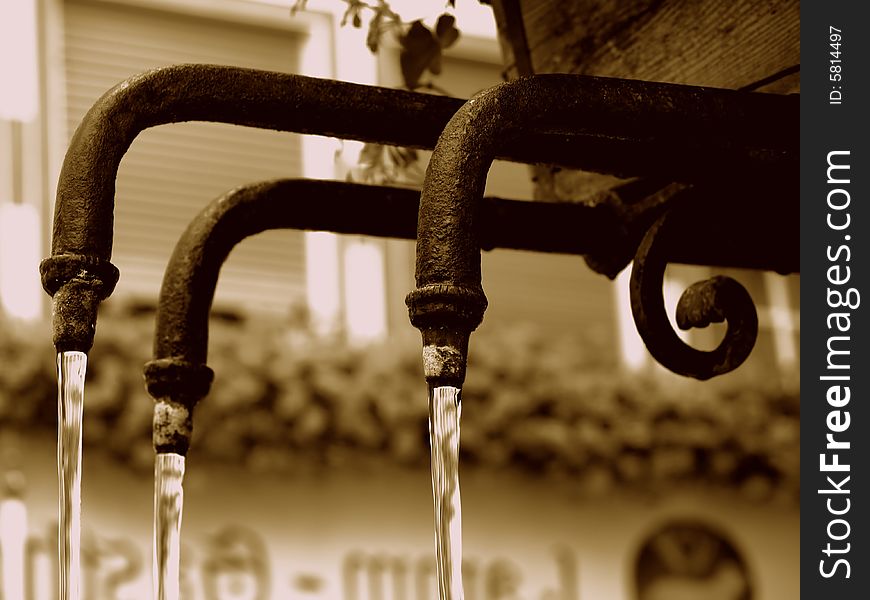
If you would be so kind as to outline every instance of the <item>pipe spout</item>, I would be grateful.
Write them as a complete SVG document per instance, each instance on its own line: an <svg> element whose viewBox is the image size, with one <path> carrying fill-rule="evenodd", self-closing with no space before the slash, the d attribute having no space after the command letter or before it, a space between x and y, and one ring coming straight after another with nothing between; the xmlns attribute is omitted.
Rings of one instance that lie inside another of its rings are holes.
<svg viewBox="0 0 870 600"><path fill-rule="evenodd" d="M112 292L118 272L111 263L115 179L121 159L136 136L147 127L186 121L213 121L261 128L431 149L448 120L463 104L463 100L256 70L210 65L180 65L148 71L122 82L95 103L74 134L59 177L51 256L40 266L45 290L54 297L54 338L57 349L88 351L96 324L94 307ZM683 150L675 160L662 160L661 148L645 137L627 139L606 120L599 124L598 116L616 112L607 107L614 95L597 94L598 113L591 109L581 126L544 115L536 120L542 129L513 127L498 145L497 156L510 160L560 165L616 174L656 174L690 179L704 174L691 150ZM711 163L770 170L797 160L782 149L750 146L719 146ZM740 109L730 111L731 120L744 130L741 119L765 125L765 132L783 121L782 115L797 111L797 99L781 101L758 98L731 103ZM707 91L709 111L721 111L715 104L728 95L727 91ZM594 88L620 89L620 82L601 84L598 79L580 78ZM561 102L567 95L554 79L552 86ZM576 99L571 106L584 104Z"/></svg>
<svg viewBox="0 0 870 600"><path fill-rule="evenodd" d="M187 121L211 121L263 128L425 148L433 147L441 130L464 100L255 70L211 65L179 65L149 71L126 80L107 92L88 112L74 134L59 176L51 257L40 266L44 288L54 299L54 341L58 350L88 351L92 345L98 303L112 293L119 274L111 262L115 181L120 160L141 130L158 125ZM532 135L506 150L503 157L526 162L579 163L575 153L565 150L577 144L563 136Z"/></svg>
<svg viewBox="0 0 870 600"><path fill-rule="evenodd" d="M118 269L107 260L101 260L96 257L73 253L60 255L43 261L40 267L44 289L53 297L52 312L53 339L57 352L75 351L88 352L93 344L96 326L97 313L100 302L109 296L114 288L119 276Z"/></svg>
<svg viewBox="0 0 870 600"><path fill-rule="evenodd" d="M443 132L428 165L421 198L418 229L415 290L406 298L411 322L422 331L427 381L434 385L462 385L469 337L482 319L487 302L481 285L480 250L476 221L489 167L501 148L516 141L525 131L557 131L568 135L595 132L606 137L630 141L669 175L688 163L706 180L730 180L738 174L749 182L794 177L797 167L799 140L799 96L781 96L678 85L569 75L547 74L511 81L485 91L472 98L453 116ZM776 168L757 169L757 157L779 157ZM629 158L624 166L629 175L645 175L640 164Z"/></svg>
<svg viewBox="0 0 870 600"><path fill-rule="evenodd" d="M128 79L107 92L90 110L75 132L59 177L51 256L40 267L45 290L54 297L54 341L57 349L89 351L96 323L96 307L113 289L119 274L111 262L115 181L120 161L137 135L144 129L163 124L195 120L220 122L263 128L431 148L442 126L461 104L461 100L433 97L285 74L210 65L181 65L153 70Z"/></svg>
<svg viewBox="0 0 870 600"><path fill-rule="evenodd" d="M211 203L191 222L177 244L165 272L158 303L153 358L145 367L146 386L156 402L154 417L154 444L157 451L187 454L192 430L192 413L196 403L208 394L213 374L207 363L209 313L222 265L234 247L248 237L271 229L321 230L349 234L360 234L415 240L420 195L414 190L318 180L289 179L265 182L237 188ZM606 230L613 222L602 210L580 205L542 203L531 213L528 202L486 198L479 223L490 246L558 252L582 251L572 230L565 227L565 218ZM453 339L443 341L442 346L456 343Z"/></svg>

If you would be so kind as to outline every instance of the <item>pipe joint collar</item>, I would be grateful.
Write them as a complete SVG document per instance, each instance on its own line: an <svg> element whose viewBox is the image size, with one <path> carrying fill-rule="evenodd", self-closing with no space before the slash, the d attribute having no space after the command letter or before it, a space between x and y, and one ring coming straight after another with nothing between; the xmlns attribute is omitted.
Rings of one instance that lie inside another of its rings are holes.
<svg viewBox="0 0 870 600"><path fill-rule="evenodd" d="M50 257L42 261L39 268L43 287L52 297L66 284L73 283L90 287L101 301L112 294L119 277L119 271L111 262L97 257L78 254L63 254Z"/></svg>
<svg viewBox="0 0 870 600"><path fill-rule="evenodd" d="M437 283L424 285L409 293L406 299L411 323L420 330L431 329L453 329L467 333L477 328L482 321L487 304L487 300L480 285L474 286Z"/></svg>
<svg viewBox="0 0 870 600"><path fill-rule="evenodd" d="M53 297L52 316L53 341L57 352L74 351L87 352L92 348L96 326L97 313L100 302L111 294L118 279L118 269L108 261L89 256L74 254L64 254L51 257L43 261L40 266L43 287Z"/></svg>
<svg viewBox="0 0 870 600"><path fill-rule="evenodd" d="M145 364L144 371L147 389L152 398L159 399L170 398L175 402L186 405L190 410L202 398L208 394L214 375L213 370L206 365L192 363L176 357L166 358L153 360Z"/></svg>

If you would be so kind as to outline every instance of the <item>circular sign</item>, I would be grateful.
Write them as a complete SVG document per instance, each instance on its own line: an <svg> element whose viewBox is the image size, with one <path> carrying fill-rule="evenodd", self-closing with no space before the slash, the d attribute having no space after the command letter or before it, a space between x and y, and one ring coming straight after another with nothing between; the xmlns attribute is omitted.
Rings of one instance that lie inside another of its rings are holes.
<svg viewBox="0 0 870 600"><path fill-rule="evenodd" d="M658 528L642 542L634 566L635 596L637 600L753 600L753 588L746 563L734 543L714 527L699 521L680 520L668 522Z"/></svg>

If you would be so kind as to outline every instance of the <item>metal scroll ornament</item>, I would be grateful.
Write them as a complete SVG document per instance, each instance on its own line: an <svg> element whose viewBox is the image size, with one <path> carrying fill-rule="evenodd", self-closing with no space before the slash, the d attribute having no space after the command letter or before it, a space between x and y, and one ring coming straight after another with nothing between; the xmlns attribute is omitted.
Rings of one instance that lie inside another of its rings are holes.
<svg viewBox="0 0 870 600"><path fill-rule="evenodd" d="M676 237L671 233L673 218L673 209L657 220L646 233L638 249L632 268L630 287L632 313L638 330L649 351L658 362L675 373L703 380L732 371L745 361L754 346L758 331L758 318L754 303L746 289L731 277L717 276L695 283L682 293L676 309L676 323L682 329L687 330L693 327L705 327L712 323L727 321L727 328L724 338L713 351L704 351L691 347L681 340L670 324L664 305L663 292L664 275L670 253L669 246Z"/></svg>

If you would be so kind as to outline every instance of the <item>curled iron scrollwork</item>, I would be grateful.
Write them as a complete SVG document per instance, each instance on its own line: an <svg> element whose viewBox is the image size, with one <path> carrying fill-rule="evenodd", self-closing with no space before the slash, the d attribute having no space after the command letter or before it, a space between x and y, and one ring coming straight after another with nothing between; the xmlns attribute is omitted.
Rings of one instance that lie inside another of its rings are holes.
<svg viewBox="0 0 870 600"><path fill-rule="evenodd" d="M648 230L638 248L632 268L630 287L632 313L638 330L649 351L658 362L675 373L703 380L732 371L745 361L753 349L758 331L758 318L754 303L746 289L738 282L730 277L718 276L692 284L681 296L676 309L676 321L680 328L704 327L712 323L727 321L727 329L724 337L716 348L710 351L699 350L686 344L673 329L666 313L663 296L664 277L669 255L669 245L675 241L670 224L673 220L673 208L659 218Z"/></svg>

